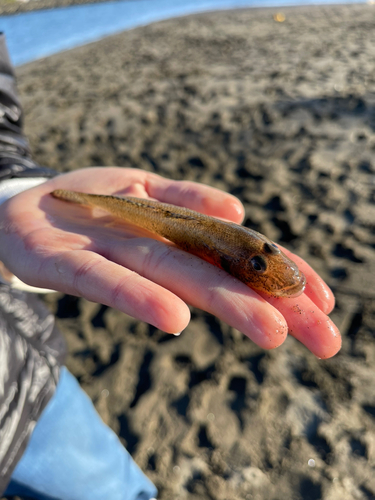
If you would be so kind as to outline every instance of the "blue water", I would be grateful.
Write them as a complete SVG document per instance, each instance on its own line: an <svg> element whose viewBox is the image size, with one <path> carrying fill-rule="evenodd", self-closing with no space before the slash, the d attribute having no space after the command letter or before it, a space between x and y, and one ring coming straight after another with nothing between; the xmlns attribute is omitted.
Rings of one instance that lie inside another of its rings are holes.
<svg viewBox="0 0 375 500"><path fill-rule="evenodd" d="M0 31L6 32L8 47L14 65L20 65L30 61L97 40L111 34L164 19L205 11L224 9L308 4L357 3L364 3L363 0L255 0L132 0L91 4L19 14L11 16L0 16Z"/></svg>

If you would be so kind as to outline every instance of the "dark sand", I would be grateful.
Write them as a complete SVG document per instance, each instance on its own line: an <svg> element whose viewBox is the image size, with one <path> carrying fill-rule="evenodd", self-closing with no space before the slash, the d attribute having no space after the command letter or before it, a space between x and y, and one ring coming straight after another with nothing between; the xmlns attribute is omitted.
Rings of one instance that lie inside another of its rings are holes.
<svg viewBox="0 0 375 500"><path fill-rule="evenodd" d="M30 0L26 1L20 0L0 0L0 15L11 15L26 12L64 7L75 5L97 3L102 3L106 1L114 1L112 0Z"/></svg>
<svg viewBox="0 0 375 500"><path fill-rule="evenodd" d="M246 223L300 254L319 271L336 293L337 307L331 316L343 333L343 350L331 360L319 361L292 337L274 351L264 352L241 334L204 312L193 310L191 324L177 339L111 309L59 294L46 299L56 313L69 346L67 365L93 400L104 421L116 431L135 459L160 489L160 499L345 500L375 499L375 300L375 72L375 5L283 9L287 20L280 24L273 20L274 10L251 10L205 14L168 21L135 30L18 68L19 85L26 112L26 128L37 161L64 172L90 165L117 165L144 169L177 179L194 179L236 194L246 206Z"/></svg>

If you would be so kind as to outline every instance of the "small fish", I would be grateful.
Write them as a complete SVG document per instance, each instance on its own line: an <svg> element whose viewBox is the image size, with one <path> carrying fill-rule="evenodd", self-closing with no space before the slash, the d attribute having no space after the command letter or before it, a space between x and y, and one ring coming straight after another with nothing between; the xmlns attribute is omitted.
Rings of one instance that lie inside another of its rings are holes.
<svg viewBox="0 0 375 500"><path fill-rule="evenodd" d="M167 239L183 250L195 255L227 272L253 289L277 297L296 297L302 293L306 284L305 276L299 270L296 264L291 260L270 240L263 235L253 230L234 223L222 221L185 208L146 199L82 193L64 190L56 190L51 193L53 197L63 200L93 207L99 207L117 217Z"/></svg>

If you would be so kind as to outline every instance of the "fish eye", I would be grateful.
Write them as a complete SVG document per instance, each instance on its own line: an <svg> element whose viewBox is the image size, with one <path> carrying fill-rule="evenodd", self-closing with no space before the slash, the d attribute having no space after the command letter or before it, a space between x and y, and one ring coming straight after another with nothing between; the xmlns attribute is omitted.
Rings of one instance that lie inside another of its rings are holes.
<svg viewBox="0 0 375 500"><path fill-rule="evenodd" d="M258 256L253 257L250 261L253 268L257 273L261 274L265 272L267 268L267 264L264 258L263 257L258 255Z"/></svg>
<svg viewBox="0 0 375 500"><path fill-rule="evenodd" d="M277 246L277 245L272 242L268 243L267 241L265 244L264 242L263 248L264 252L273 255L277 255L281 253L280 249Z"/></svg>

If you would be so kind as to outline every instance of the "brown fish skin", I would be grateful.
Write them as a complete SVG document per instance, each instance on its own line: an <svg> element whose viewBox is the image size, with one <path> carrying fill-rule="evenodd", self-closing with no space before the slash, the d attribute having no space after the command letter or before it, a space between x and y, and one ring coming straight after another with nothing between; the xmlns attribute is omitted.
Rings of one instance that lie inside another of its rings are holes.
<svg viewBox="0 0 375 500"><path fill-rule="evenodd" d="M182 249L224 270L256 291L262 292L275 297L297 297L303 292L306 284L305 276L299 270L296 264L285 255L273 242L263 235L248 228L201 214L189 209L146 199L139 198L89 194L63 190L55 190L50 194L55 198L93 207L99 207L119 218L166 238Z"/></svg>

